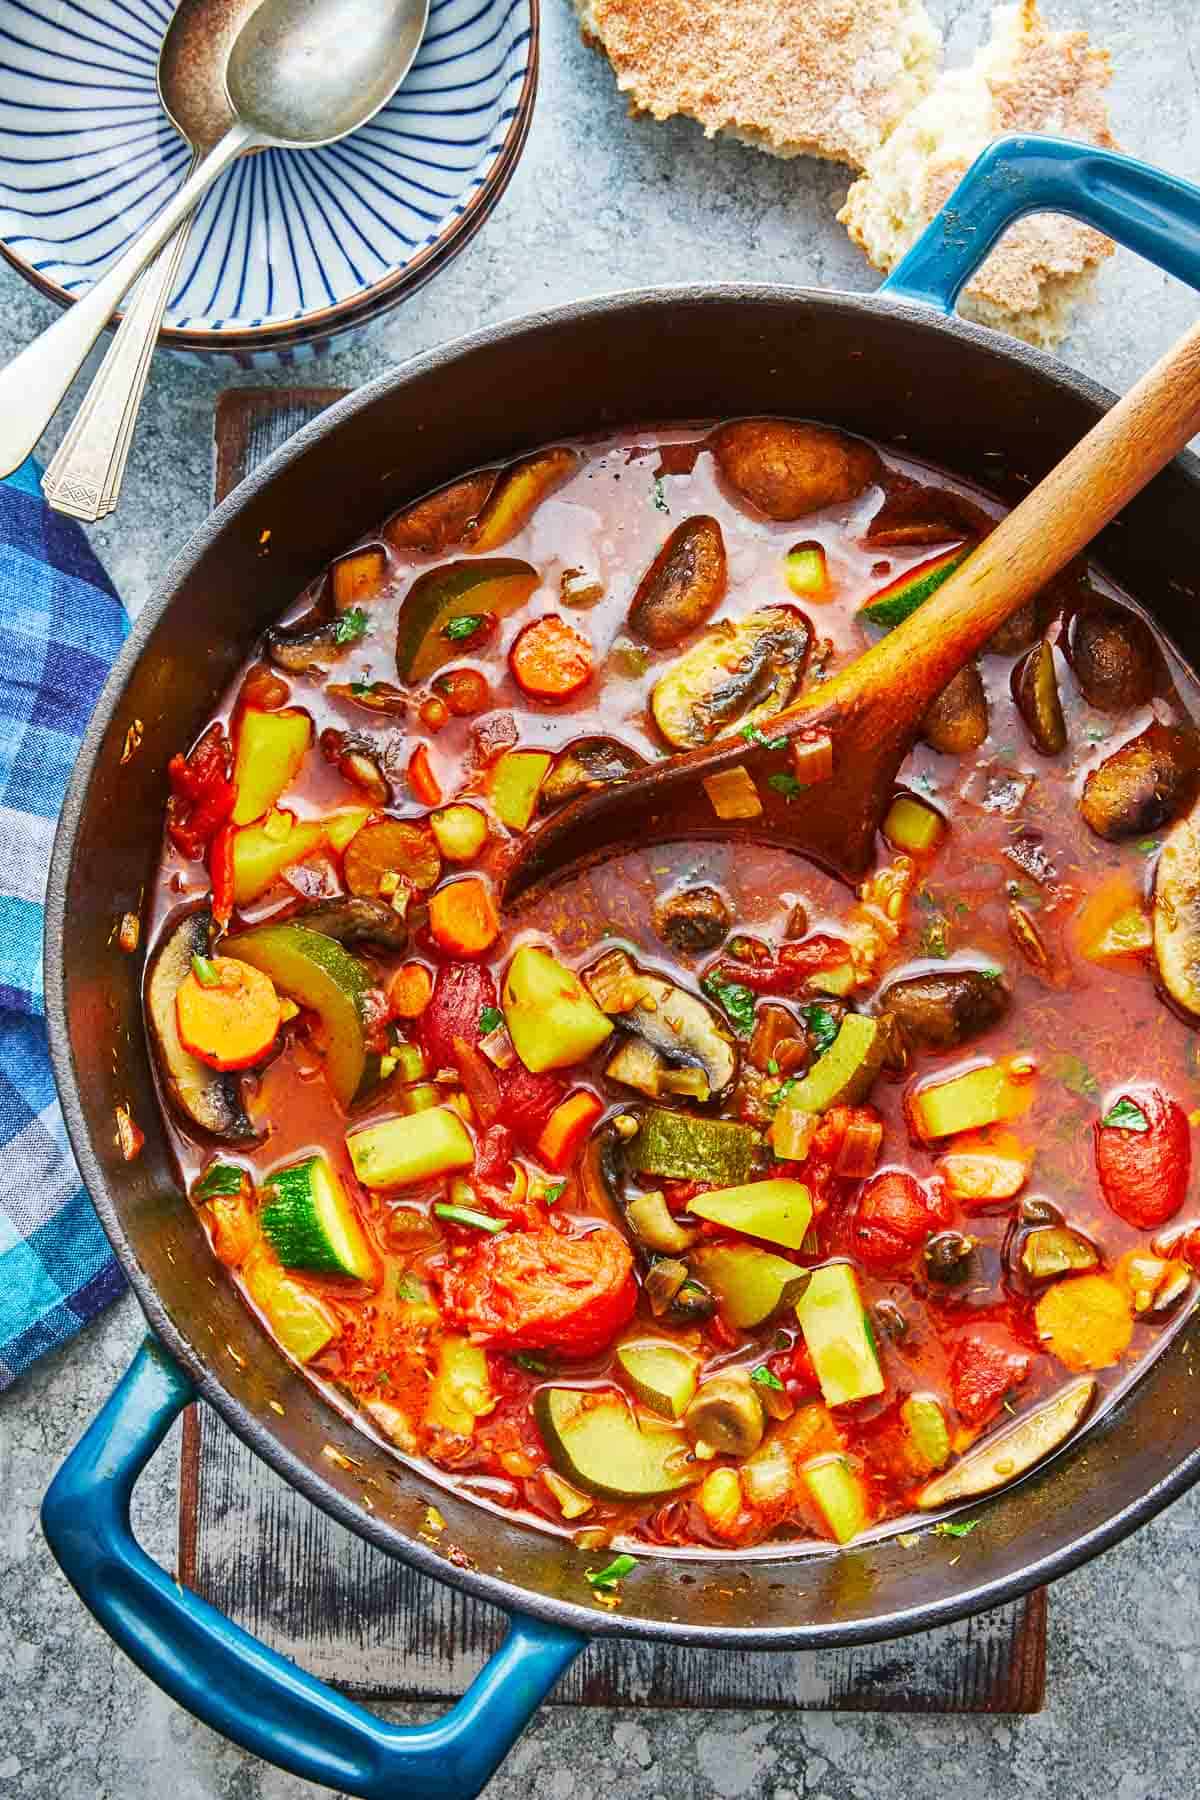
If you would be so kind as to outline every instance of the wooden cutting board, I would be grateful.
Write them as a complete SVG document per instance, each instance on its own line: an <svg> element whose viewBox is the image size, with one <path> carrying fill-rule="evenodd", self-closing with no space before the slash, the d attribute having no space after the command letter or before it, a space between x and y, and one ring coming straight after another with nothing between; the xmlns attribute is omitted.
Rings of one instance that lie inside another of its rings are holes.
<svg viewBox="0 0 1200 1800"><path fill-rule="evenodd" d="M382 1554L320 1512L266 1467L207 1407L185 1415L179 1510L179 1580L225 1614L318 1677L346 1692L370 1700L438 1700L459 1697L501 1640L506 1626L501 1613ZM606 1640L593 1644L560 1681L550 1703L622 1706L1022 1713L1041 1709L1045 1684L1046 1592L1040 1589L1026 1599L948 1627L880 1645L816 1652L747 1653ZM220 500L269 453L339 395L326 389L228 391L218 402L216 422L216 498Z"/></svg>

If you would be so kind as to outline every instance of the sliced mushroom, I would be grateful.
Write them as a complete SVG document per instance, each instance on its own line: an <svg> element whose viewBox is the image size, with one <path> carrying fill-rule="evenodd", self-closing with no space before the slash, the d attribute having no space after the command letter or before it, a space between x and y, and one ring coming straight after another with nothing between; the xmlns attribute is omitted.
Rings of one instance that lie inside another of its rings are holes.
<svg viewBox="0 0 1200 1800"><path fill-rule="evenodd" d="M873 447L861 440L820 425L771 419L749 419L721 426L709 442L724 477L737 492L773 520L793 521L828 505L853 500L881 475L881 461Z"/></svg>
<svg viewBox="0 0 1200 1800"><path fill-rule="evenodd" d="M751 1455L761 1443L765 1429L764 1410L747 1371L736 1369L713 1377L703 1384L683 1415L684 1430L693 1447L706 1446L709 1451L741 1458Z"/></svg>
<svg viewBox="0 0 1200 1800"><path fill-rule="evenodd" d="M752 613L738 622L723 620L677 660L658 680L651 695L651 710L665 741L680 749L701 748L745 716L748 724L762 724L791 701L802 678L811 640L811 629L801 613L790 606L776 606Z"/></svg>
<svg viewBox="0 0 1200 1800"><path fill-rule="evenodd" d="M584 974L584 980L597 1003L612 1014L619 1026L635 1034L671 1066L700 1069L705 1077L708 1093L693 1096L699 1100L717 1096L729 1086L737 1071L738 1056L734 1041L715 1013L703 1000L669 981L638 969L624 951L613 951Z"/></svg>
<svg viewBox="0 0 1200 1800"><path fill-rule="evenodd" d="M1111 841L1151 833L1178 815L1195 794L1197 755L1195 738L1189 730L1165 726L1155 720L1138 736L1126 742L1086 777L1079 809L1085 821L1096 834Z"/></svg>
<svg viewBox="0 0 1200 1800"><path fill-rule="evenodd" d="M608 1079L633 1089L652 1099L660 1098L663 1092L662 1079L667 1067L665 1059L647 1043L635 1037L625 1037L606 1065L604 1073Z"/></svg>
<svg viewBox="0 0 1200 1800"><path fill-rule="evenodd" d="M375 942L395 951L405 950L409 939L409 926L391 906L370 898L357 897L324 901L308 907L292 916L291 921L347 944Z"/></svg>
<svg viewBox="0 0 1200 1800"><path fill-rule="evenodd" d="M927 1484L917 1495L917 1505L927 1511L994 1491L1022 1475L1061 1446L1082 1421L1094 1397L1097 1382L1088 1374L1068 1383L1052 1399L983 1444L942 1475Z"/></svg>
<svg viewBox="0 0 1200 1800"><path fill-rule="evenodd" d="M1045 1281L1064 1274L1084 1272L1096 1268L1100 1260L1096 1247L1081 1233L1063 1225L1049 1225L1033 1229L1024 1237L1019 1258L1021 1270L1033 1281Z"/></svg>
<svg viewBox="0 0 1200 1800"><path fill-rule="evenodd" d="M1100 606L1076 612L1068 634L1068 649L1076 681L1089 704L1105 712L1126 711L1146 703L1153 693L1155 680L1155 652L1152 636L1143 621L1128 610L1114 606Z"/></svg>
<svg viewBox="0 0 1200 1800"><path fill-rule="evenodd" d="M962 755L977 749L987 737L989 725L987 698L978 666L972 661L959 671L929 706L922 721L922 737L935 749L947 754Z"/></svg>
<svg viewBox="0 0 1200 1800"><path fill-rule="evenodd" d="M657 935L675 950L688 954L714 949L724 940L733 922L732 912L721 894L712 886L700 886L678 889L656 900L653 911L653 923Z"/></svg>
<svg viewBox="0 0 1200 1800"><path fill-rule="evenodd" d="M923 1254L924 1265L928 1278L939 1285L954 1286L961 1284L968 1276L975 1247L975 1241L961 1232L950 1230L933 1235L926 1243Z"/></svg>
<svg viewBox="0 0 1200 1800"><path fill-rule="evenodd" d="M1067 737L1054 662L1053 648L1044 638L1013 667L1011 689L1014 700L1036 748L1046 755L1060 754L1066 747Z"/></svg>
<svg viewBox="0 0 1200 1800"><path fill-rule="evenodd" d="M690 1276L676 1291L665 1313L667 1322L685 1328L695 1327L704 1323L715 1314L718 1304L716 1297L701 1283Z"/></svg>
<svg viewBox="0 0 1200 1800"><path fill-rule="evenodd" d="M618 740L607 737L592 737L579 740L560 755L539 790L538 805L540 811L549 812L584 793L623 779L644 765L641 756Z"/></svg>
<svg viewBox="0 0 1200 1800"><path fill-rule="evenodd" d="M383 529L383 537L396 548L431 553L439 552L460 543L490 497L501 475L500 469L490 468L466 477L424 498L394 516Z"/></svg>
<svg viewBox="0 0 1200 1800"><path fill-rule="evenodd" d="M672 1215L661 1192L655 1191L636 1197L626 1208L627 1219L639 1241L649 1250L671 1256L679 1255L693 1247L699 1239L699 1228L694 1226L689 1228L677 1222Z"/></svg>
<svg viewBox="0 0 1200 1800"><path fill-rule="evenodd" d="M358 788L373 805L380 807L387 806L392 798L392 788L383 770L376 747L370 738L332 728L327 728L320 733L319 746L323 757L352 785Z"/></svg>
<svg viewBox="0 0 1200 1800"><path fill-rule="evenodd" d="M1196 809L1176 824L1163 843L1154 874L1153 945L1160 980L1168 996L1186 1012L1200 1018L1200 809Z"/></svg>
<svg viewBox="0 0 1200 1800"><path fill-rule="evenodd" d="M272 663L293 673L305 673L320 669L343 656L354 639L354 633L347 630L346 620L326 617L319 611L312 611L291 627L276 627L267 632L264 642L266 652Z"/></svg>
<svg viewBox="0 0 1200 1800"><path fill-rule="evenodd" d="M1006 1015L1012 997L999 976L979 969L957 968L905 977L892 981L880 994L880 1006L893 1015L911 1046L922 1049L947 1049L957 1047L984 1033Z"/></svg>
<svg viewBox="0 0 1200 1800"><path fill-rule="evenodd" d="M659 1258L653 1261L644 1279L644 1290L648 1304L655 1317L661 1317L668 1312L680 1292L688 1282L687 1264L675 1258Z"/></svg>
<svg viewBox="0 0 1200 1800"><path fill-rule="evenodd" d="M211 954L212 916L206 907L191 912L169 928L152 957L146 982L145 999L151 1037L166 1094L186 1124L226 1144L253 1141L258 1136L244 1108L239 1076L215 1071L193 1056L182 1046L176 1020L175 995L191 968L193 956Z"/></svg>
<svg viewBox="0 0 1200 1800"><path fill-rule="evenodd" d="M629 629L635 636L657 648L672 647L707 620L725 595L727 578L726 555L721 529L715 519L700 514L683 522L670 535L638 585L628 616Z"/></svg>

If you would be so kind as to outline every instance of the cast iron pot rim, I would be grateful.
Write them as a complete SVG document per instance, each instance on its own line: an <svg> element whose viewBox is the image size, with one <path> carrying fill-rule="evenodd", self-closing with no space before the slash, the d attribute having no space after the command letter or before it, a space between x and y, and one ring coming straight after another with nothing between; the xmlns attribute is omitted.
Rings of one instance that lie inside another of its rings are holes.
<svg viewBox="0 0 1200 1800"><path fill-rule="evenodd" d="M935 1628L1013 1600L1076 1569L1145 1524L1200 1479L1200 1448L1182 1459L1168 1474L1100 1527L1010 1574L925 1605L852 1622L776 1627L695 1626L607 1613L528 1590L500 1577L452 1565L437 1551L358 1509L311 1465L291 1452L232 1396L175 1326L122 1230L82 1114L67 1022L63 943L67 881L94 762L132 670L187 572L232 518L269 487L279 472L350 418L414 377L433 373L465 354L514 344L530 333L625 311L656 313L741 301L788 310L803 306L875 313L881 306L934 333L945 332L999 355L1104 411L1116 401L1114 393L1032 347L917 302L827 289L741 282L624 290L509 319L413 356L329 407L272 454L215 509L172 561L158 590L139 615L106 682L84 735L57 828L48 879L44 946L46 1014L51 1059L70 1141L97 1213L152 1330L193 1379L201 1396L268 1466L344 1527L440 1582L456 1586L487 1603L592 1637L635 1638L711 1648L810 1649L876 1642ZM1187 451L1175 460L1200 490L1200 460Z"/></svg>

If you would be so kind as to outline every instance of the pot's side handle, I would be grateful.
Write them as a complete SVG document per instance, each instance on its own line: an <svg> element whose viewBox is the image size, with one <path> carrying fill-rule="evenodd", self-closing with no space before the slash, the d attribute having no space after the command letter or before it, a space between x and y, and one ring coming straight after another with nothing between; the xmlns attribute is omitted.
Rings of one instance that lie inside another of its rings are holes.
<svg viewBox="0 0 1200 1800"><path fill-rule="evenodd" d="M977 158L947 201L879 290L890 297L922 301L950 314L960 292L1007 226L1031 212L1058 212L1081 219L1195 288L1200 288L1200 189L1134 158L1055 138L1014 136L997 139Z"/></svg>
<svg viewBox="0 0 1200 1800"><path fill-rule="evenodd" d="M251 1752L315 1783L370 1800L392 1800L403 1792L415 1800L474 1800L559 1676L587 1641L568 1630L515 1615L506 1641L460 1701L440 1721L408 1729L383 1723L270 1650L181 1586L146 1555L132 1535L128 1507L135 1482L178 1414L196 1395L190 1379L154 1339L148 1339L105 1406L60 1470L43 1501L42 1524L51 1549L75 1589L112 1638L140 1668L189 1711Z"/></svg>

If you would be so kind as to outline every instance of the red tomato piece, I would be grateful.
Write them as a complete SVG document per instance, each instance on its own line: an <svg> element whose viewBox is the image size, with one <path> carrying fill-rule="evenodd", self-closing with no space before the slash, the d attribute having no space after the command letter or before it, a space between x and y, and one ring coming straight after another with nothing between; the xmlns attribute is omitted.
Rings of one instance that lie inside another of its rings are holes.
<svg viewBox="0 0 1200 1800"><path fill-rule="evenodd" d="M932 1192L906 1171L890 1170L877 1174L866 1183L861 1193L851 1240L852 1249L866 1267L878 1273L890 1269L908 1258L934 1227L944 1222L945 1207L939 1192Z"/></svg>
<svg viewBox="0 0 1200 1800"><path fill-rule="evenodd" d="M823 934L815 933L801 942L781 946L776 962L756 963L721 959L709 972L726 984L741 984L756 993L785 996L799 993L813 973L822 968L835 966L849 961L849 947L844 940Z"/></svg>
<svg viewBox="0 0 1200 1800"><path fill-rule="evenodd" d="M535 1075L518 1063L505 1073L500 1117L527 1149L533 1150L550 1117L566 1094L566 1083L548 1071Z"/></svg>
<svg viewBox="0 0 1200 1800"><path fill-rule="evenodd" d="M237 828L227 822L218 829L209 846L208 861L212 893L211 911L215 922L223 927L228 925L234 909L234 840Z"/></svg>
<svg viewBox="0 0 1200 1800"><path fill-rule="evenodd" d="M230 740L221 723L213 723L186 758L178 754L169 762L167 771L171 792L168 804L168 830L173 844L184 856L196 860L203 858L208 844L232 813L236 796L232 775L233 753Z"/></svg>
<svg viewBox="0 0 1200 1800"><path fill-rule="evenodd" d="M449 1321L499 1349L554 1351L566 1357L587 1358L603 1350L634 1313L637 1294L630 1248L616 1231L603 1225L584 1236L570 1237L551 1230L512 1232L483 1241L469 1258L442 1271L438 1277L442 1309Z"/></svg>
<svg viewBox="0 0 1200 1800"><path fill-rule="evenodd" d="M476 1134L476 1157L473 1174L479 1181L491 1184L509 1184L512 1177L513 1140L511 1131L504 1124L494 1123Z"/></svg>
<svg viewBox="0 0 1200 1800"><path fill-rule="evenodd" d="M777 1353L767 1358L767 1366L783 1382L788 1398L796 1405L819 1392L819 1383L808 1352L802 1340L798 1340L789 1350Z"/></svg>
<svg viewBox="0 0 1200 1800"><path fill-rule="evenodd" d="M429 1003L421 1017L420 1026L422 1039L432 1072L456 1066L455 1039L459 1038L475 1049L484 1033L479 1020L485 1009L496 1007L496 985L491 972L475 963L451 962L438 969Z"/></svg>
<svg viewBox="0 0 1200 1800"><path fill-rule="evenodd" d="M1190 1169L1190 1133L1186 1115L1178 1103L1156 1087L1148 1085L1118 1096L1117 1107L1125 1103L1138 1109L1148 1124L1148 1129L1133 1129L1117 1124L1095 1126L1096 1163L1100 1182L1107 1204L1122 1220L1139 1229L1156 1229L1176 1214L1186 1198Z"/></svg>
<svg viewBox="0 0 1200 1800"><path fill-rule="evenodd" d="M951 1389L955 1407L966 1424L981 1426L997 1412L1006 1394L1026 1380L1032 1366L1033 1356L1006 1339L976 1333L964 1338L956 1348L950 1364Z"/></svg>

